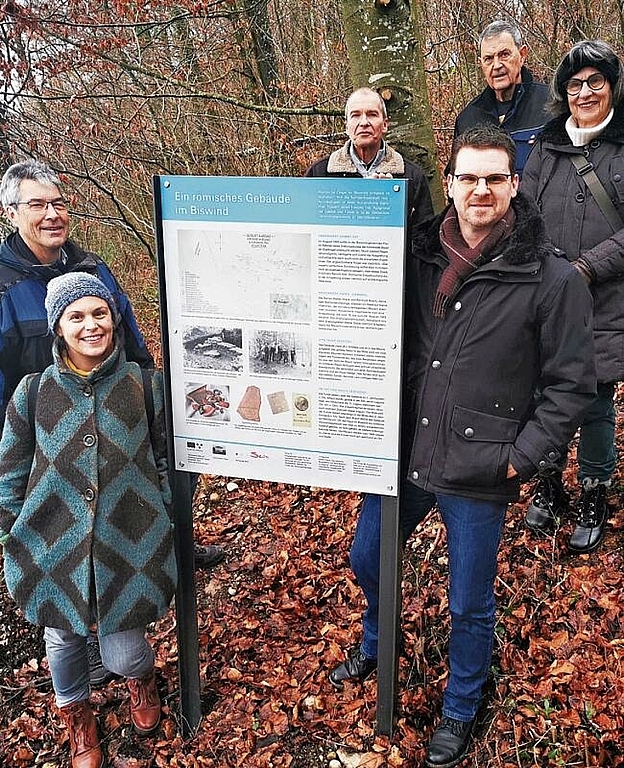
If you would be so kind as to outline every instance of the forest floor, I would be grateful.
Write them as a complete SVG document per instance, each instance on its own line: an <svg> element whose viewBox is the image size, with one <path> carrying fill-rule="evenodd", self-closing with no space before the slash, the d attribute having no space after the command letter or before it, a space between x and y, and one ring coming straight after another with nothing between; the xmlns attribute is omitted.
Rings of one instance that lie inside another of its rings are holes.
<svg viewBox="0 0 624 768"><path fill-rule="evenodd" d="M194 504L195 538L203 544L218 543L226 547L227 559L212 571L196 573L203 717L195 737L185 741L180 734L175 617L173 610L148 630L157 658L158 681L164 704L162 723L154 738L138 739L128 728L127 691L118 679L92 694L110 768L181 766L209 768L328 768L331 759L348 768L416 767L422 764L425 748L438 719L445 680L449 623L446 594L447 559L444 528L435 511L409 541L404 560L402 628L405 650L400 660L396 727L392 739L375 735L376 678L335 691L327 682L327 672L343 659L343 652L359 640L362 597L349 568L348 553L360 502L359 494L241 480L227 488L230 479L204 476ZM622 766L623 704L622 647L624 480L620 464L610 495L612 513L606 536L598 552L572 557L564 546L573 524L569 518L552 536L535 536L522 524L530 486L519 503L511 506L506 521L496 588L499 606L492 674L471 752L463 765L486 768ZM55 710L40 631L23 621L0 580L0 766L59 768L69 765L66 733ZM624 455L621 397L618 428L620 456ZM571 460L566 479L573 484L575 466Z"/></svg>
<svg viewBox="0 0 624 768"><path fill-rule="evenodd" d="M181 736L177 662L176 617L173 609L150 629L164 714L155 737L139 739L128 728L128 693L121 679L91 694L110 768L328 768L332 759L345 768L419 768L440 713L441 698L447 676L449 620L446 592L447 558L444 526L434 511L408 542L403 563L401 627L405 649L400 657L396 724L392 738L375 735L376 676L337 693L327 681L327 673L360 638L363 601L349 566L348 553L361 500L359 494L236 479L204 476L198 490L193 509L196 541L224 545L228 556L215 570L196 573L202 720L194 737L186 740ZM535 536L522 522L532 485L525 486L519 503L510 506L505 525L496 585L498 610L492 671L472 748L462 768L564 768L622 767L624 679L621 618L624 601L624 465L620 459L609 497L612 512L604 541L592 555L572 556L564 546L574 524L570 517L550 536ZM69 768L67 735L56 712L40 630L25 622L5 590L0 559L0 768ZM159 359L158 303L153 267L133 258L114 265L117 276L128 287L149 346ZM618 401L618 452L624 458L624 388L621 384ZM572 488L576 469L573 450L565 479Z"/></svg>

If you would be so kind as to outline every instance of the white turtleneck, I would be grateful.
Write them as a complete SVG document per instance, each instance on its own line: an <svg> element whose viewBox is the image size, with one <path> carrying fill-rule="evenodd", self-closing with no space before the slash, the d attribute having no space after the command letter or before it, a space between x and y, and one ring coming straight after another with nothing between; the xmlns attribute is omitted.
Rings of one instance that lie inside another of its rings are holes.
<svg viewBox="0 0 624 768"><path fill-rule="evenodd" d="M615 110L612 108L607 116L602 122L595 126L584 128L579 128L571 114L565 124L565 129L574 147L584 146L590 142L600 134L606 127L612 118Z"/></svg>

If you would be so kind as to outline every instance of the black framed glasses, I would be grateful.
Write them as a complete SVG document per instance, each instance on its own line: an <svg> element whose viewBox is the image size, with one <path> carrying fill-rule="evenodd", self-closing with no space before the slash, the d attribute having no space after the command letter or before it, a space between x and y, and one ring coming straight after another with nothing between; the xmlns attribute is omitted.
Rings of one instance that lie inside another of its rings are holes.
<svg viewBox="0 0 624 768"><path fill-rule="evenodd" d="M454 177L461 186L468 188L476 188L480 180L483 179L488 188L494 188L499 187L505 183L511 178L512 174L510 173L497 173L486 176L479 176L474 174L464 173L453 174Z"/></svg>
<svg viewBox="0 0 624 768"><path fill-rule="evenodd" d="M595 72L586 79L574 78L569 79L565 84L565 88L568 95L574 96L580 93L585 83L593 91L599 91L606 85L606 79L605 75L599 72Z"/></svg>
<svg viewBox="0 0 624 768"><path fill-rule="evenodd" d="M64 212L68 210L67 203L61 198L57 198L52 200L48 200L33 198L33 199L22 201L17 201L14 205L16 206L23 205L27 207L30 212L37 213L44 213L50 205L54 208L56 212Z"/></svg>

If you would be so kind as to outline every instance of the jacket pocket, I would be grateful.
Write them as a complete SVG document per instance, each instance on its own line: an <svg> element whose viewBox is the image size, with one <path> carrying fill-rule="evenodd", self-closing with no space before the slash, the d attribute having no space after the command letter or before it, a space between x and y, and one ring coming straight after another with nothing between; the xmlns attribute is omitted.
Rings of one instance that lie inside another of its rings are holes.
<svg viewBox="0 0 624 768"><path fill-rule="evenodd" d="M449 443L443 474L444 480L449 483L466 486L495 487L505 482L510 449L518 433L519 424L517 420L500 417L455 405L452 413Z"/></svg>

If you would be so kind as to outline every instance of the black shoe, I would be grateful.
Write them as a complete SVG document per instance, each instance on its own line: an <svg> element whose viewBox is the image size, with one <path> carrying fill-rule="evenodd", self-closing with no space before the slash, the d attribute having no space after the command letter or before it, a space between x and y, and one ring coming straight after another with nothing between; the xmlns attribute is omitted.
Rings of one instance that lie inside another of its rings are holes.
<svg viewBox="0 0 624 768"><path fill-rule="evenodd" d="M539 476L535 491L535 495L527 511L525 518L526 525L533 530L540 531L546 531L557 523L560 518L569 510L569 496L563 486L561 474Z"/></svg>
<svg viewBox="0 0 624 768"><path fill-rule="evenodd" d="M328 677L331 684L338 690L344 690L344 680L355 680L364 681L377 668L377 658L366 658L358 647L352 650L347 660L331 671Z"/></svg>
<svg viewBox="0 0 624 768"><path fill-rule="evenodd" d="M449 717L443 716L441 721L434 733L429 744L424 764L429 768L451 768L459 763L466 756L475 719L467 722L460 721Z"/></svg>
<svg viewBox="0 0 624 768"><path fill-rule="evenodd" d="M604 536L608 513L608 509L606 501L606 494L607 484L590 480L586 480L579 503L579 509L576 527L571 536L567 546L570 551L576 553L589 553L598 547Z"/></svg>
<svg viewBox="0 0 624 768"><path fill-rule="evenodd" d="M114 676L103 664L100 653L99 642L96 635L90 634L87 640L87 652L89 667L89 679L91 687L96 688L102 686Z"/></svg>
<svg viewBox="0 0 624 768"><path fill-rule="evenodd" d="M210 545L204 546L196 544L194 546L194 565L195 569L209 569L222 562L225 557L225 553L224 549L216 545Z"/></svg>

